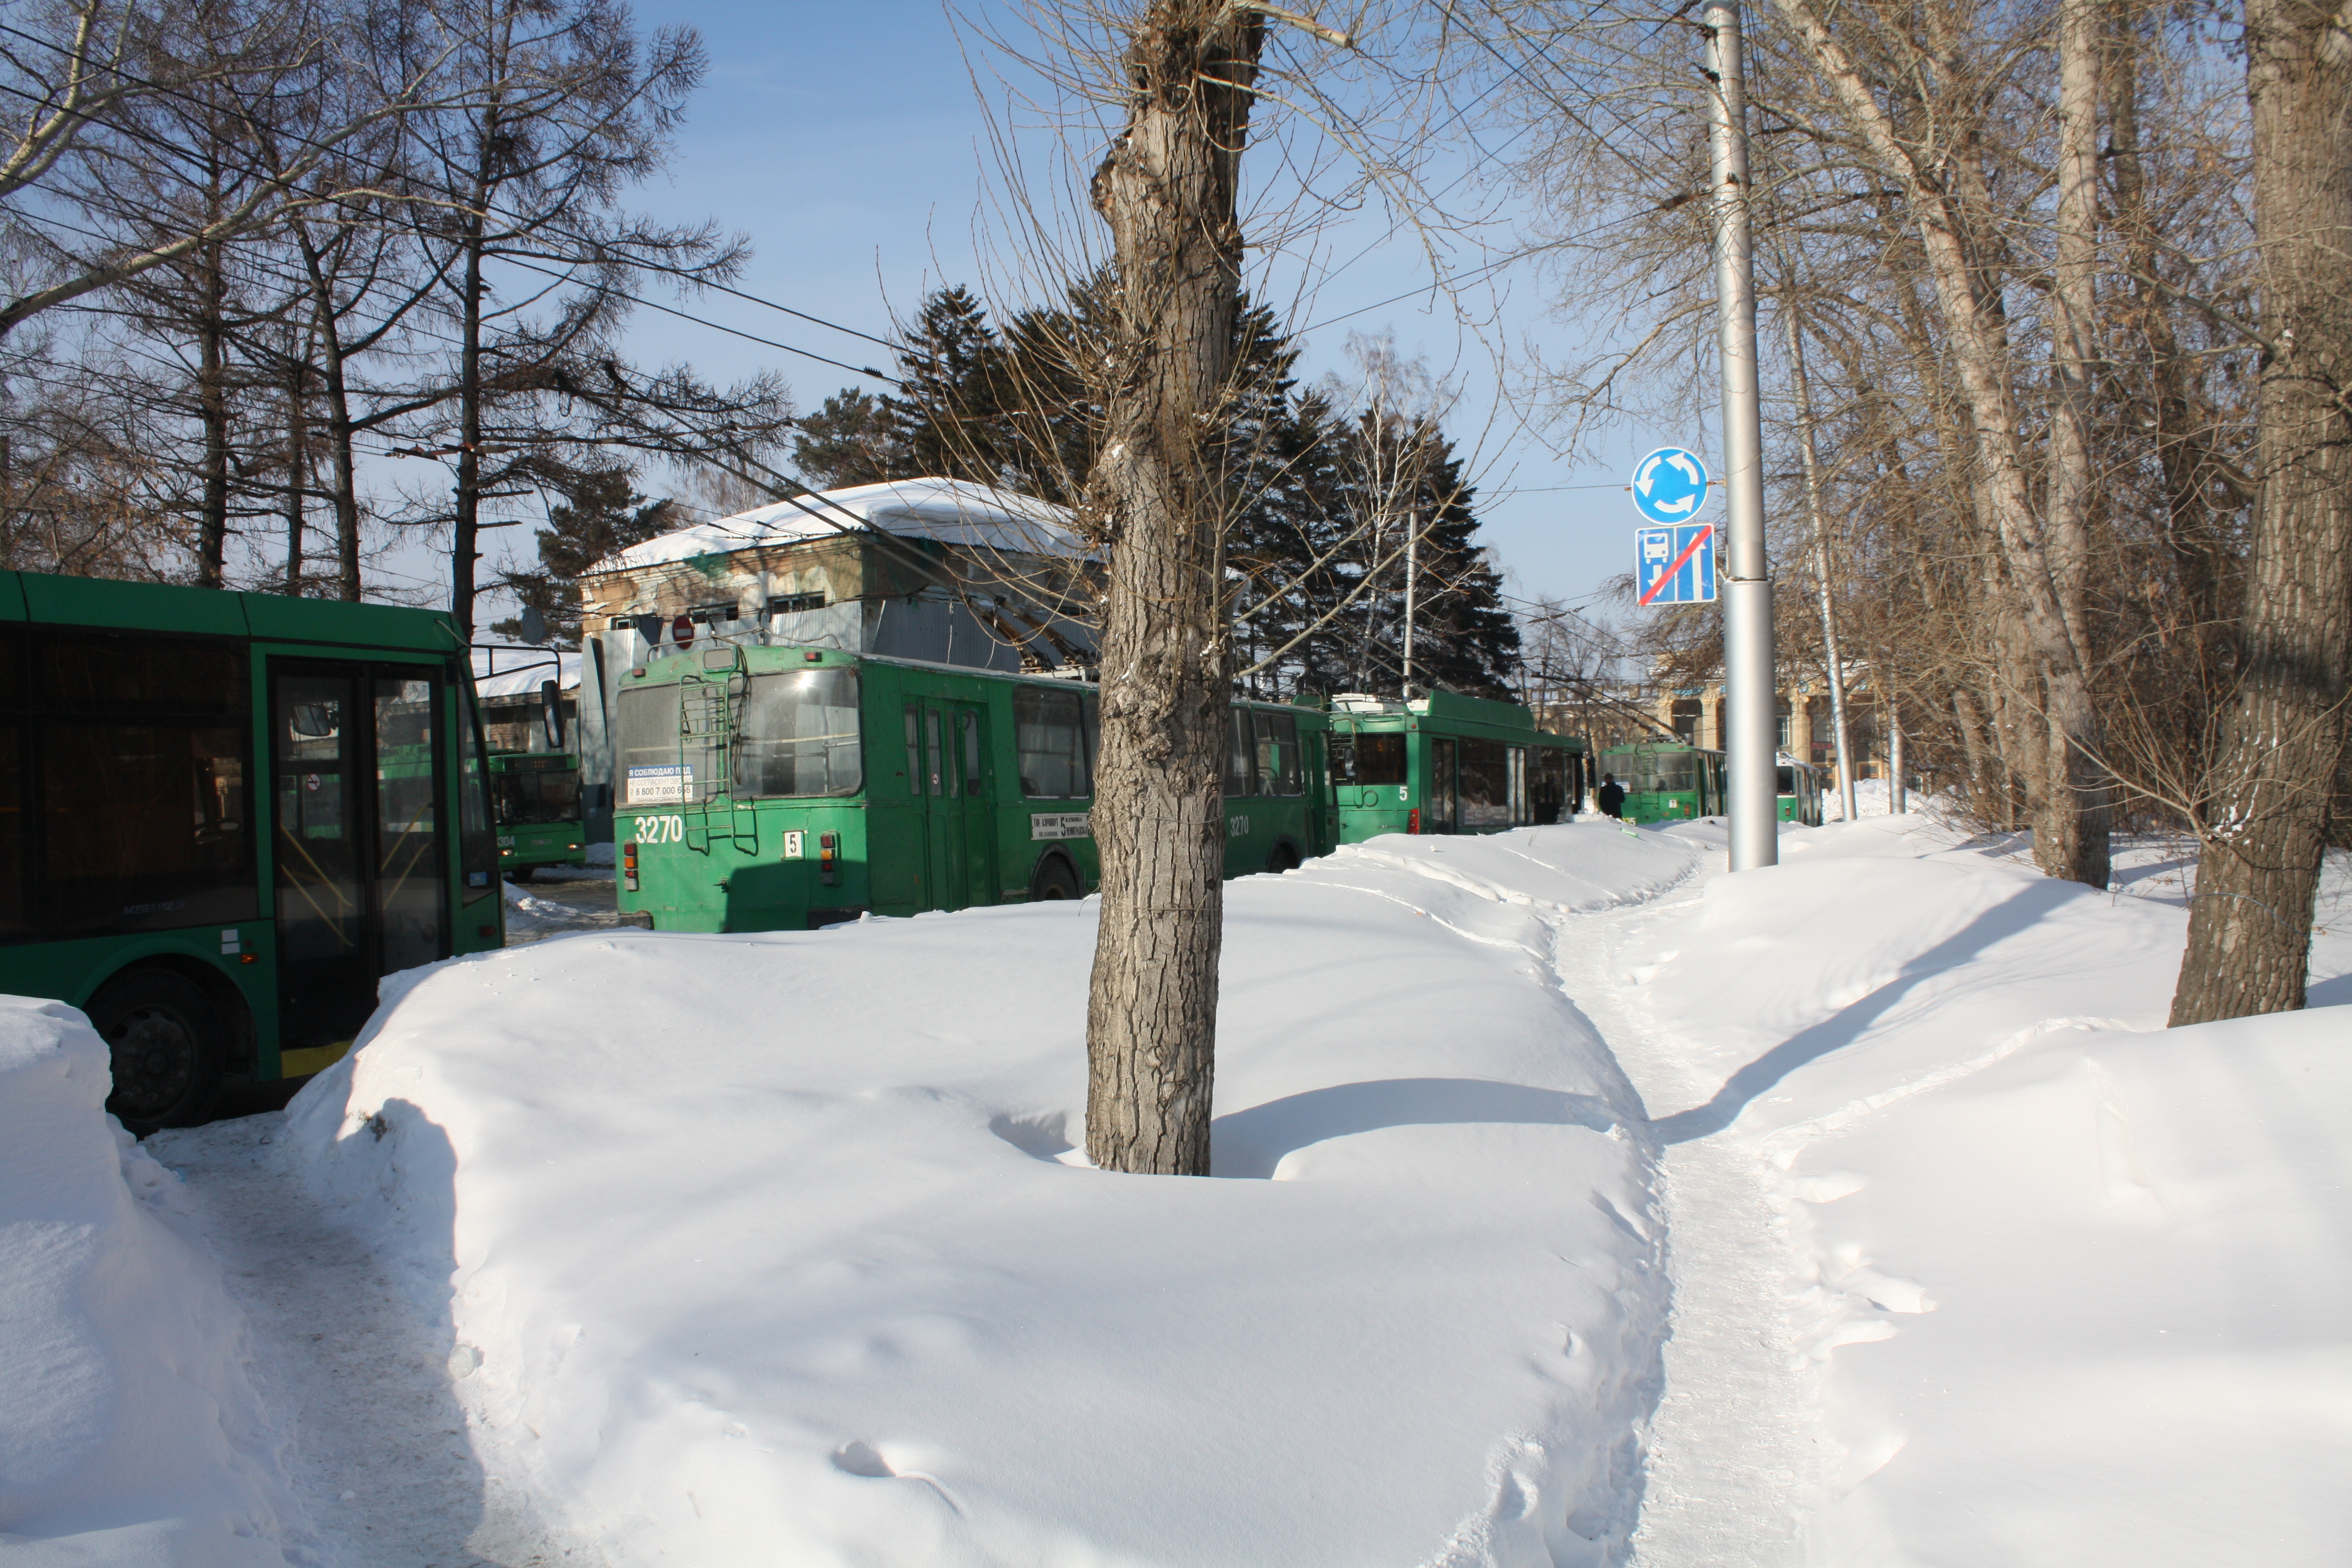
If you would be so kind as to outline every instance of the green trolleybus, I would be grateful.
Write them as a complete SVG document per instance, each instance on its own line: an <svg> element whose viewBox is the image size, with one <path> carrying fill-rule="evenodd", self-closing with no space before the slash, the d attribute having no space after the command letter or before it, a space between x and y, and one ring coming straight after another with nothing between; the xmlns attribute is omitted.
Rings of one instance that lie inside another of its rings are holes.
<svg viewBox="0 0 2352 1568"><path fill-rule="evenodd" d="M488 763L501 872L514 881L528 881L541 866L584 866L587 858L581 808L581 759L573 752L492 752Z"/></svg>
<svg viewBox="0 0 2352 1568"><path fill-rule="evenodd" d="M1409 701L1350 695L1331 700L1329 750L1340 843L1358 843L1384 833L1432 834L1487 833L1521 826L1555 824L1573 815L1583 792L1584 742L1539 731L1528 709L1519 705L1438 691Z"/></svg>
<svg viewBox="0 0 2352 1568"><path fill-rule="evenodd" d="M1778 816L1781 821L1818 826L1822 823L1826 772L1819 767L1801 763L1783 752L1776 758Z"/></svg>
<svg viewBox="0 0 2352 1568"><path fill-rule="evenodd" d="M0 991L63 1000L83 1009L112 1048L113 1089L107 1107L134 1132L202 1120L227 1074L265 1080L308 1075L340 1058L371 1014L384 973L503 942L483 743L464 646L452 621L436 612L0 571Z"/></svg>
<svg viewBox="0 0 2352 1568"><path fill-rule="evenodd" d="M629 670L618 683L614 776L620 909L656 929L703 931L811 929L856 918L1077 897L1098 885L1099 865L1088 825L1097 725L1096 689L1076 681L809 647L740 645L662 655ZM1329 847L1335 826L1325 789L1324 717L1317 708L1252 702L1234 706L1226 769L1226 875L1291 868Z"/></svg>
<svg viewBox="0 0 2352 1568"><path fill-rule="evenodd" d="M1687 820L1722 815L1726 809L1726 753L1676 743L1646 742L1601 751L1596 765L1602 775L1612 775L1626 792L1622 809L1624 820L1638 824Z"/></svg>

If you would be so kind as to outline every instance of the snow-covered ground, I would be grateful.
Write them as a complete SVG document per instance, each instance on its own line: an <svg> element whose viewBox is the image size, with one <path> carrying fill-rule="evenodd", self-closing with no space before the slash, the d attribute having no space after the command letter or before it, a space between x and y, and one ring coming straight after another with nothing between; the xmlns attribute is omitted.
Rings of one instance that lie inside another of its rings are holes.
<svg viewBox="0 0 2352 1568"><path fill-rule="evenodd" d="M2335 1010L2162 1032L2188 891L2165 845L2126 845L2111 893L2042 879L2020 844L1886 816L1784 834L1781 868L1723 879L1717 824L1633 831L1597 820L1475 840L1391 838L1229 889L1213 1180L1169 1182L1094 1172L1070 1146L1084 1114L1083 994L1094 905L1045 905L752 937L565 929L571 907L509 910L547 940L394 977L362 1049L278 1115L162 1136L124 1153L99 1115L104 1054L64 1009L18 1004L0 1024L0 1557L34 1563L686 1563L2094 1564L2336 1562L2352 1526L2339 1479L2352 1461L2352 1247L2342 1199L2352 1155L2352 1035ZM2352 984L2342 856L2323 895L2314 1003Z"/></svg>

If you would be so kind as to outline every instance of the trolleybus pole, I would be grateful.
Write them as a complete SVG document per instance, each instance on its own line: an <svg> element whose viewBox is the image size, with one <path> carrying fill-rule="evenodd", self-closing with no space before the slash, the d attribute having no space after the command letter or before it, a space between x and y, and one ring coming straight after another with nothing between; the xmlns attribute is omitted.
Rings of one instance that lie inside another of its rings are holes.
<svg viewBox="0 0 2352 1568"><path fill-rule="evenodd" d="M1731 710L1727 750L1730 868L1735 871L1776 864L1778 830L1773 637L1763 507L1761 436L1741 35L1735 0L1708 0L1704 14L1707 40L1710 137L1713 158L1715 258L1718 286L1719 342L1729 567L1724 590L1727 692Z"/></svg>

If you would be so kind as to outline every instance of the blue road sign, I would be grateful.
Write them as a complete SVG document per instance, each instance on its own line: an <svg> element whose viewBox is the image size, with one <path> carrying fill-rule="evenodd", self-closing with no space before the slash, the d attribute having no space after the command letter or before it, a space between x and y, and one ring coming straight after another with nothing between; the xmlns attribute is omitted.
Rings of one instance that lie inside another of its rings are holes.
<svg viewBox="0 0 2352 1568"><path fill-rule="evenodd" d="M1639 528L1636 531L1636 583L1641 606L1713 602L1717 598L1715 531L1713 524L1700 523Z"/></svg>
<svg viewBox="0 0 2352 1568"><path fill-rule="evenodd" d="M1707 496L1708 474L1702 458L1687 449L1671 447L1656 449L1639 460L1632 474L1631 490L1636 509L1646 521L1656 525L1693 521L1704 506Z"/></svg>

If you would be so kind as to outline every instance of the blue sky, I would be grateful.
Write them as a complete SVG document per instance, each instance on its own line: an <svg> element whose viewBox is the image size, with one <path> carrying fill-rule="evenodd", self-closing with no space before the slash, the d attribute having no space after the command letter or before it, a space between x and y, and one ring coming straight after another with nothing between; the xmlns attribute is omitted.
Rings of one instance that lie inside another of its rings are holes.
<svg viewBox="0 0 2352 1568"><path fill-rule="evenodd" d="M709 216L751 237L756 253L741 286L748 291L877 335L939 283L983 280L976 233L992 170L986 122L958 32L935 2L872 0L847 5L641 3L642 26L690 25L703 35L711 65L664 173L635 193L630 205L675 220ZM1672 440L1706 447L1698 429L1625 431L1600 466L1571 466L1505 412L1485 438L1482 510L1487 539L1514 579L1511 593L1582 598L1630 563L1633 511L1620 486L1634 455ZM1500 382L1488 353L1456 331L1448 309L1425 296L1380 304L1429 284L1429 268L1410 237L1391 236L1384 223L1362 216L1327 237L1329 254L1356 259L1338 273L1315 277L1314 318L1347 317L1306 335L1307 376L1340 368L1349 331L1393 331L1401 351L1453 369L1463 396L1456 437L1472 442L1497 404ZM845 384L874 385L829 368L648 311L633 327L630 349L643 361L683 360L719 380L770 365L785 374L804 410ZM875 363L883 350L742 301L712 295L687 307L700 316L856 363ZM1504 275L1503 335L1559 344L1569 340L1543 279L1528 269ZM499 548L530 550L528 528L499 535ZM1297 282L1296 262L1274 297L1286 298Z"/></svg>

